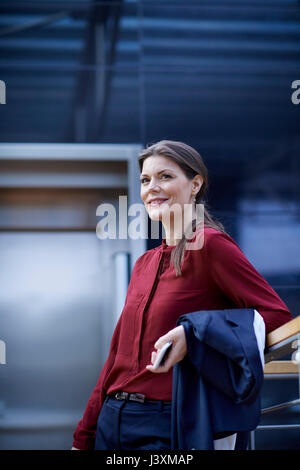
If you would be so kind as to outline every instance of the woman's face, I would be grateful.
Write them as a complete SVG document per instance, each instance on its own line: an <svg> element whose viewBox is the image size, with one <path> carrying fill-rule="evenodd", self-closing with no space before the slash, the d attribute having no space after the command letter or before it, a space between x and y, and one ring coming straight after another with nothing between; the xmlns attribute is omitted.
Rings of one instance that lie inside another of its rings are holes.
<svg viewBox="0 0 300 470"><path fill-rule="evenodd" d="M180 167L176 162L169 158L157 155L153 155L144 159L142 170L140 177L141 183L141 197L144 203L149 216L153 220L163 220L164 213L169 210L172 205L176 204L180 206L182 211L184 210L184 204L188 204L192 203L194 197L198 192L201 187L203 181L200 175L196 175L192 180L188 179Z"/></svg>

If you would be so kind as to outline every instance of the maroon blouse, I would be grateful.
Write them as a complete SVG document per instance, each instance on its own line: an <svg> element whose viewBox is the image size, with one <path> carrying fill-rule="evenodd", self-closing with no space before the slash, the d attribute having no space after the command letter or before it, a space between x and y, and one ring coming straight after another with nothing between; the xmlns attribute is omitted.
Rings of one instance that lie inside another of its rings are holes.
<svg viewBox="0 0 300 470"><path fill-rule="evenodd" d="M290 311L277 294L247 259L234 240L229 236L211 228L205 228L203 248L196 250L185 250L184 261L182 267L182 276L176 277L174 267L170 265L170 255L175 246L168 246L164 239L160 246L146 252L137 260L132 272L124 308L118 322L113 335L108 356L96 385L87 404L83 417L79 422L75 431L73 446L82 449L93 449L98 416L106 395L120 390L133 393L144 393L149 399L171 400L172 388L172 370L163 374L154 374L144 368L150 363L151 353L158 338L174 328L179 317L183 314L199 310L213 310L231 308L255 308L262 316L265 322L266 334L292 319Z"/></svg>

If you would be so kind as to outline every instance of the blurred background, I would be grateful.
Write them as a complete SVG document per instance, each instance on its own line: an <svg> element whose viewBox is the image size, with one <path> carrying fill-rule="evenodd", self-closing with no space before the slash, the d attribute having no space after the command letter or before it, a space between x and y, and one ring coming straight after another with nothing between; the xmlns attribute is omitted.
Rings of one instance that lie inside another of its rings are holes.
<svg viewBox="0 0 300 470"><path fill-rule="evenodd" d="M296 0L125 0L121 1L79 0L2 0L0 6L0 78L5 84L5 101L0 104L0 336L6 347L6 364L0 364L0 449L70 449L72 436L106 357L114 325L122 308L130 273L135 260L147 249L159 244L161 240L101 240L96 236L97 208L103 202L118 206L118 195L126 195L129 203L140 202L137 154L142 147L161 139L181 140L195 147L202 155L209 171L208 207L222 222L252 263L278 293L296 317L300 311L300 106L292 102L292 83L300 78L300 2ZM289 429L257 430L255 438L256 449L300 449L300 428ZM296 398L299 391L298 381L283 380L266 382L263 391L263 407ZM300 407L295 406L262 419L265 424L300 424Z"/></svg>

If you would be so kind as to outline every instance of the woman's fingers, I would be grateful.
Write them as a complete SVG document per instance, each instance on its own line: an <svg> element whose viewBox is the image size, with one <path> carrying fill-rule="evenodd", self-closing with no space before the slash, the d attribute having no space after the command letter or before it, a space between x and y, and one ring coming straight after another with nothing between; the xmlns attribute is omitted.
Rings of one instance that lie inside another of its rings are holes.
<svg viewBox="0 0 300 470"><path fill-rule="evenodd" d="M169 333L165 334L167 335L162 336L158 339L154 345L155 349L159 349L158 350L162 348L164 344L168 342L173 340L171 339Z"/></svg>
<svg viewBox="0 0 300 470"><path fill-rule="evenodd" d="M163 373L167 372L178 362L182 360L185 355L187 351L186 341L185 334L183 326L179 326L170 331L165 335L159 338L156 342L154 346L157 350L157 352L153 351L151 355L151 360L152 364L146 366L146 369L152 372L157 373ZM153 365L156 357L160 350L167 341L172 341L173 344L168 356L164 364L156 369L154 369Z"/></svg>
<svg viewBox="0 0 300 470"><path fill-rule="evenodd" d="M156 359L157 353L157 352L153 351L151 354L151 362L153 365Z"/></svg>
<svg viewBox="0 0 300 470"><path fill-rule="evenodd" d="M159 338L156 342L154 346L157 350L151 353L151 360L152 364L147 365L146 368L148 371L157 373L168 372L175 364L183 359L187 352L187 348L185 334L184 329L182 325L175 328ZM164 344L168 342L168 341L172 341L173 345L166 360L164 364L156 369L154 369L153 365L155 361L157 355Z"/></svg>

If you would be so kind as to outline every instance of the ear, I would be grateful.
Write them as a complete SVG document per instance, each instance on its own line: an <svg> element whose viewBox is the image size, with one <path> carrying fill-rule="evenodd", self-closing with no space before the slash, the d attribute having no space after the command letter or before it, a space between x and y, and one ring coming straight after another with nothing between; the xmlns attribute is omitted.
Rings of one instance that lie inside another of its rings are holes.
<svg viewBox="0 0 300 470"><path fill-rule="evenodd" d="M199 174L197 174L193 179L193 185L192 183L193 191L194 195L196 195L200 190L203 183L203 177Z"/></svg>

